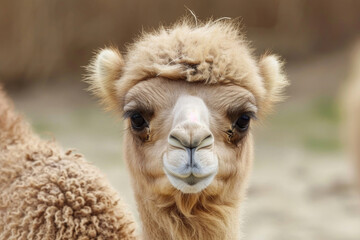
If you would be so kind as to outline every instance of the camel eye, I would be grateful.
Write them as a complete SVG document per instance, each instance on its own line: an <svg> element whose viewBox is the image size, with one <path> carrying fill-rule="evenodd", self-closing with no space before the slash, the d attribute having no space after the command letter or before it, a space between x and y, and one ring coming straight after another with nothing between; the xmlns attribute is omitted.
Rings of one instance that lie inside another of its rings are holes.
<svg viewBox="0 0 360 240"><path fill-rule="evenodd" d="M248 113L243 113L237 120L235 124L236 127L241 131L246 131L248 129L251 117Z"/></svg>
<svg viewBox="0 0 360 240"><path fill-rule="evenodd" d="M143 117L138 113L137 112L133 113L130 117L131 123L132 128L135 130L140 131L144 129L144 128L148 126L147 123Z"/></svg>

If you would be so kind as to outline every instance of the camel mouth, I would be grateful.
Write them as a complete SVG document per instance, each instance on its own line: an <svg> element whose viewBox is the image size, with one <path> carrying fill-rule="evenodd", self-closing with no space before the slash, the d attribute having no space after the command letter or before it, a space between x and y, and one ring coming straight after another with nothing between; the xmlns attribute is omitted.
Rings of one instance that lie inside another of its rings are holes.
<svg viewBox="0 0 360 240"><path fill-rule="evenodd" d="M217 155L210 151L201 150L192 157L190 157L187 151L181 150L174 150L167 152L163 155L163 170L165 174L170 182L172 186L184 193L197 193L203 190L211 184L218 171L218 160Z"/></svg>
<svg viewBox="0 0 360 240"><path fill-rule="evenodd" d="M183 181L189 185L192 186L203 180L205 180L213 174L214 173L211 173L203 177L197 177L192 174L189 176L185 178L180 178L177 176L170 173L169 174L173 177L178 178L178 179Z"/></svg>
<svg viewBox="0 0 360 240"><path fill-rule="evenodd" d="M200 177L197 177L191 173L190 175L184 178L180 177L176 174L174 174L170 171L165 168L164 169L164 170L171 184L177 189L184 193L196 193L200 192L210 185L214 178L217 172L217 171L209 173L204 176Z"/></svg>
<svg viewBox="0 0 360 240"><path fill-rule="evenodd" d="M191 174L190 176L184 179L185 182L191 186L192 186L199 182L201 179L198 178Z"/></svg>

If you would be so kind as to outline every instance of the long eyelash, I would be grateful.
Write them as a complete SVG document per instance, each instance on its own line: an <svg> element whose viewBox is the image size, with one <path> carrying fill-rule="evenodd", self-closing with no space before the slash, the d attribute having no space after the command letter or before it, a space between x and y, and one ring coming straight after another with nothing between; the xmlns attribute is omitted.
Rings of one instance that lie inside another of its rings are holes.
<svg viewBox="0 0 360 240"><path fill-rule="evenodd" d="M251 119L255 120L259 120L258 119L256 115L256 113L249 111L251 112L243 112L249 115Z"/></svg>
<svg viewBox="0 0 360 240"><path fill-rule="evenodd" d="M228 113L227 113L230 119L232 120L236 120L240 115L245 114L249 115L249 117L253 120L257 120L256 112L253 111L249 109L245 108L238 108L236 109L229 109Z"/></svg>
<svg viewBox="0 0 360 240"><path fill-rule="evenodd" d="M132 115L138 111L133 110L129 110L125 112L124 111L123 118L124 120L131 117L131 115Z"/></svg>

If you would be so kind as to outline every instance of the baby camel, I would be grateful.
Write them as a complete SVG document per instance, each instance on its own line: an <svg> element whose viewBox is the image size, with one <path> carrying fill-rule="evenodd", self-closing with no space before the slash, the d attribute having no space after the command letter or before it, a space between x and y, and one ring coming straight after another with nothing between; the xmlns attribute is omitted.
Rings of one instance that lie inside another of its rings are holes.
<svg viewBox="0 0 360 240"><path fill-rule="evenodd" d="M131 174L134 191L143 226L143 239L238 239L240 235L240 206L244 196L247 180L253 160L253 138L250 130L254 119L263 117L281 97L281 93L287 81L282 71L282 64L275 55L265 55L258 60L253 55L246 41L240 33L238 24L228 21L211 21L197 25L185 20L169 28L162 28L158 31L142 35L129 49L124 59L116 48L108 48L100 51L88 68L89 74L88 81L93 92L100 98L107 108L119 111L125 118L126 129L124 143L125 158Z"/></svg>

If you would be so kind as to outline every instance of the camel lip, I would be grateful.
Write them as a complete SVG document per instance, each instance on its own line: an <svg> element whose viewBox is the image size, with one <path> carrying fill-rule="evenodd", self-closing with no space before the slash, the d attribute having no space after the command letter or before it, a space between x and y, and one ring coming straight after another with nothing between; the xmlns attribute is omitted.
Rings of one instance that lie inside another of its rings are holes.
<svg viewBox="0 0 360 240"><path fill-rule="evenodd" d="M217 173L215 172L211 172L200 177L196 176L195 175L195 174L191 172L190 175L182 177L170 170L169 170L165 167L164 166L165 173L166 173L171 176L175 178L185 182L190 185L194 185L199 182L208 178Z"/></svg>
<svg viewBox="0 0 360 240"><path fill-rule="evenodd" d="M191 186L193 186L200 182L208 179L216 175L216 170L215 172L211 172L203 176L199 177L195 176L192 172L189 176L185 177L181 177L177 175L179 174L174 174L173 172L169 170L164 167L165 173L169 176L173 178L181 181L186 183L187 184Z"/></svg>

